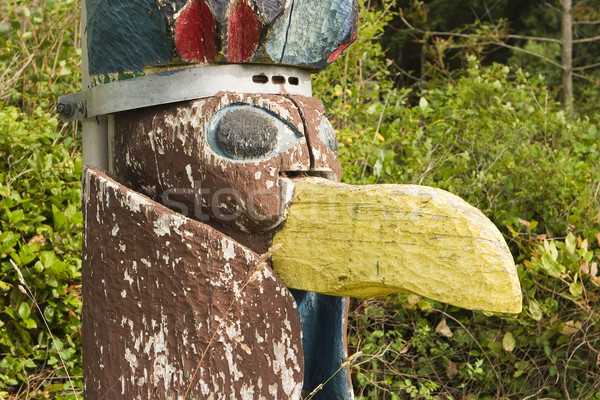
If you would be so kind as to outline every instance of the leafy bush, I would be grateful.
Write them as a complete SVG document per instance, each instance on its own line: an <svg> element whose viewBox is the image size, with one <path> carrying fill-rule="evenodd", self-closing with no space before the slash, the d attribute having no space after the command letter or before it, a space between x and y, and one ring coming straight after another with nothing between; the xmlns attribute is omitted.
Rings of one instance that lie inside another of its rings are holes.
<svg viewBox="0 0 600 400"><path fill-rule="evenodd" d="M75 124L60 124L55 116L44 111L53 108L57 95L78 90L79 84L78 4L73 0L26 0L17 2L2 0L0 4L0 148L0 310L0 398L10 394L30 398L67 397L81 389L80 319L80 257L82 218L80 208L80 138Z"/></svg>
<svg viewBox="0 0 600 400"><path fill-rule="evenodd" d="M79 0L18 0L0 0L0 101L18 106L25 112L32 114L38 106L47 109L54 107L54 101L58 95L78 91L80 86L80 65L81 50L79 32Z"/></svg>
<svg viewBox="0 0 600 400"><path fill-rule="evenodd" d="M404 399L599 398L600 320L598 315L600 242L599 188L600 184L600 134L595 120L567 118L546 87L542 76L529 76L526 72L501 65L481 67L477 59L471 56L467 70L457 72L454 80L439 87L397 89L380 45L372 42L391 19L393 4L388 3L387 11L362 10L360 36L340 61L315 79L315 93L323 101L339 135L344 181L351 183L413 183L439 187L457 194L484 211L503 231L514 253L523 290L524 310L520 315L500 315L462 310L413 295L399 295L353 303L349 339L353 357L354 386L359 399Z"/></svg>
<svg viewBox="0 0 600 400"><path fill-rule="evenodd" d="M588 119L570 120L562 112L559 104L551 100L541 77L530 77L519 69L512 76L509 68L498 64L483 68L471 57L469 70L453 84L412 94L394 88L391 82L368 83L361 80L360 76L371 76L381 79L387 78L386 63L373 61L381 56L376 45L371 53L366 44L358 43L358 54L349 54L345 62L353 67L335 66L328 71L331 89L316 92L328 107L340 139L340 155L347 183L414 183L439 187L459 195L488 214L498 226L515 225L521 219L540 222L536 231L550 235L564 234L571 225L577 224L583 229L591 229L599 209L598 190L600 179L600 131L595 123ZM372 67L365 67L360 60L371 59ZM350 113L354 116L349 122L344 116ZM407 105L407 99L417 104ZM360 53L361 44L366 50Z"/></svg>
<svg viewBox="0 0 600 400"><path fill-rule="evenodd" d="M82 219L80 207L80 185L81 161L76 136L66 134L69 126L64 124L61 130L56 118L37 108L30 118L15 107L4 107L0 113L0 308L4 311L0 316L0 392L17 390L32 396L40 389L47 391L62 391L70 384L64 380L66 366L70 375L81 377L80 344L80 258Z"/></svg>
<svg viewBox="0 0 600 400"><path fill-rule="evenodd" d="M503 230L516 256L524 297L524 312L515 316L466 311L412 295L398 295L354 303L349 334L356 391L359 399L437 398L568 398L599 399L600 322L598 317L600 241L598 208L600 135L596 121L568 119L552 99L542 77L498 65L482 68L474 57L453 82L442 87L400 89L395 86L391 66L377 40L394 14L395 2L386 2L381 9L362 7L360 36L339 61L314 78L315 93L324 103L340 137L340 156L345 172L344 180L353 183L420 183L451 190L480 208ZM0 369L0 396L15 394L31 398L68 397L81 390L81 357L79 343L81 213L79 203L79 138L75 126L61 124L44 110L52 107L57 94L78 91L77 3L72 0L0 2L0 66L0 192Z"/></svg>
<svg viewBox="0 0 600 400"><path fill-rule="evenodd" d="M363 353L354 368L357 389L361 399L398 399L407 394L412 398L432 399L565 398L599 399L600 388L598 359L600 355L599 280L597 272L600 247L570 234L565 241L533 241L532 246L537 252L518 266L524 297L524 312L514 316L465 311L412 295L399 295L365 301L356 305L353 315L351 346Z"/></svg>

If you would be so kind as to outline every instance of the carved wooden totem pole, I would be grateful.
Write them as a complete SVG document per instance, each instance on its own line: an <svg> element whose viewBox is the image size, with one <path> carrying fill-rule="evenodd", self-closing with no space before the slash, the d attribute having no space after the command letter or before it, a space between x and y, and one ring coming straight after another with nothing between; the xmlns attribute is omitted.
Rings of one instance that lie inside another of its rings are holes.
<svg viewBox="0 0 600 400"><path fill-rule="evenodd" d="M513 261L502 236L483 214L455 196L438 189L407 185L378 185L359 187L341 184L336 135L320 102L312 97L310 75L334 61L357 36L357 0L85 0L84 5L84 92L61 97L57 108L65 120L84 120L84 151L83 202L85 217L83 280L83 345L86 400L113 399L300 399L313 391L315 400L353 399L345 343L347 300L342 296L369 297L400 291L415 293L462 307L517 313L521 308L520 289Z"/></svg>

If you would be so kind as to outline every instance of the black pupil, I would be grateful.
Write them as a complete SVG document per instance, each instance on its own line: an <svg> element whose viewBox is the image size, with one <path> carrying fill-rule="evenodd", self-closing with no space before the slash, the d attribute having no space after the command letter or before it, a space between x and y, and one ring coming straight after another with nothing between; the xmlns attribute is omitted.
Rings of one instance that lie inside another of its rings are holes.
<svg viewBox="0 0 600 400"><path fill-rule="evenodd" d="M261 157L271 152L275 148L277 133L277 128L270 117L259 111L255 111L251 109L241 109L228 112L221 119L216 129L216 140L219 147L232 157L245 159Z"/></svg>

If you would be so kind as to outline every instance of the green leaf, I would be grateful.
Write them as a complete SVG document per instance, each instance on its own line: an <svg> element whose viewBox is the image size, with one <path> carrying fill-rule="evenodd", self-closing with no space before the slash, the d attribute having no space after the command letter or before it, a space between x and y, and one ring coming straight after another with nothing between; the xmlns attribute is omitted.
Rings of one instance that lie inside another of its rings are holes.
<svg viewBox="0 0 600 400"><path fill-rule="evenodd" d="M9 290L11 287L11 285L1 280L0 281L0 290L5 292Z"/></svg>
<svg viewBox="0 0 600 400"><path fill-rule="evenodd" d="M582 294L583 292L583 288L582 285L578 282L572 282L569 287L569 291L573 297L579 298Z"/></svg>
<svg viewBox="0 0 600 400"><path fill-rule="evenodd" d="M2 253L6 254L10 252L14 248L18 241L21 235L7 231L0 234L0 254Z"/></svg>
<svg viewBox="0 0 600 400"><path fill-rule="evenodd" d="M18 209L8 214L7 212L7 214L9 217L9 221L11 224L15 224L20 221L24 219L24 212L22 209Z"/></svg>
<svg viewBox="0 0 600 400"><path fill-rule="evenodd" d="M571 253L573 253L576 249L576 239L574 235L570 232L569 232L565 240L566 249Z"/></svg>
<svg viewBox="0 0 600 400"><path fill-rule="evenodd" d="M54 230L58 230L67 222L67 218L66 218L64 213L53 204L52 206L52 210L54 223Z"/></svg>
<svg viewBox="0 0 600 400"><path fill-rule="evenodd" d="M425 113L429 106L429 103L425 97L421 97L419 101L419 107L423 113Z"/></svg>
<svg viewBox="0 0 600 400"><path fill-rule="evenodd" d="M24 320L28 319L31 313L31 310L29 304L25 302L22 302L19 306L17 312L20 317Z"/></svg>
<svg viewBox="0 0 600 400"><path fill-rule="evenodd" d="M512 333L510 332L506 332L503 337L502 344L504 350L510 353L511 352L515 349L516 345L516 341Z"/></svg>
<svg viewBox="0 0 600 400"><path fill-rule="evenodd" d="M380 338L384 336L384 332L380 330L375 330L377 331L372 332L371 336L376 338Z"/></svg>
<svg viewBox="0 0 600 400"><path fill-rule="evenodd" d="M534 320L539 321L541 320L543 316L543 312L541 307L537 301L533 299L529 299L529 312L531 316Z"/></svg>
<svg viewBox="0 0 600 400"><path fill-rule="evenodd" d="M55 308L51 306L47 306L44 310L43 314L48 323L53 322L56 311L56 309Z"/></svg>
<svg viewBox="0 0 600 400"><path fill-rule="evenodd" d="M530 224L528 228L532 231L537 227L538 223L537 221L533 220L532 221L531 219Z"/></svg>
<svg viewBox="0 0 600 400"><path fill-rule="evenodd" d="M27 329L36 329L37 327L37 323L32 318L28 318L23 320L23 326Z"/></svg>

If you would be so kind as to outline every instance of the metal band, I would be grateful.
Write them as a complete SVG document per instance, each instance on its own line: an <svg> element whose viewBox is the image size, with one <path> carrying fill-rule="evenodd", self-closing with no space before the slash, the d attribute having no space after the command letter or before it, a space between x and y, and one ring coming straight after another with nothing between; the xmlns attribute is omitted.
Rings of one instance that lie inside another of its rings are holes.
<svg viewBox="0 0 600 400"><path fill-rule="evenodd" d="M64 121L72 121L134 109L195 99L212 96L221 91L244 93L275 94L286 94L312 96L312 89L309 71L293 67L250 64L226 64L220 65L202 66L160 73L98 85L78 93L59 97L57 109Z"/></svg>

